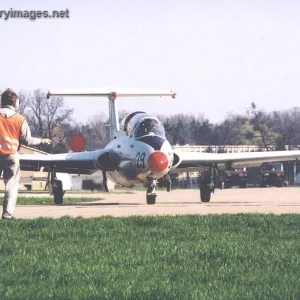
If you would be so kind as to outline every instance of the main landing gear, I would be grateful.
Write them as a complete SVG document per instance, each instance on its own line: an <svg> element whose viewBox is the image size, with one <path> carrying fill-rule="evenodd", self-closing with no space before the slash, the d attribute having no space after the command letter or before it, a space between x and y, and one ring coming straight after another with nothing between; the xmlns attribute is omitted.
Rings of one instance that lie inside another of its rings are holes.
<svg viewBox="0 0 300 300"><path fill-rule="evenodd" d="M102 171L103 179L103 187L106 192L110 192L109 191L107 183L107 176L105 171Z"/></svg>
<svg viewBox="0 0 300 300"><path fill-rule="evenodd" d="M211 193L214 193L217 177L218 179L218 170L216 165L211 165L208 170L204 170L201 175L199 179L200 199L203 202L209 202L211 198Z"/></svg>
<svg viewBox="0 0 300 300"><path fill-rule="evenodd" d="M56 176L56 172L53 170L52 169L49 173L48 178L49 181L49 176L51 176L51 179L49 183L49 189L50 195L53 195L54 197L54 203L57 205L59 205L63 203L63 199L64 193L62 183L62 181L57 179Z"/></svg>

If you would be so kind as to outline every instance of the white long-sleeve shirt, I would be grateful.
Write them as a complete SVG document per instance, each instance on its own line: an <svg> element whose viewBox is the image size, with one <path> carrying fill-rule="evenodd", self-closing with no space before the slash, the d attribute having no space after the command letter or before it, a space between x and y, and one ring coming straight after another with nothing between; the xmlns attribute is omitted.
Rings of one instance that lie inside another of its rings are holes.
<svg viewBox="0 0 300 300"><path fill-rule="evenodd" d="M21 129L20 138L20 142L21 144L30 145L40 145L42 142L42 138L38 138L34 137L31 136L31 133L27 120L25 119L22 125ZM8 118L16 114L15 108L11 106L7 106L3 108L0 108L0 113L4 118Z"/></svg>

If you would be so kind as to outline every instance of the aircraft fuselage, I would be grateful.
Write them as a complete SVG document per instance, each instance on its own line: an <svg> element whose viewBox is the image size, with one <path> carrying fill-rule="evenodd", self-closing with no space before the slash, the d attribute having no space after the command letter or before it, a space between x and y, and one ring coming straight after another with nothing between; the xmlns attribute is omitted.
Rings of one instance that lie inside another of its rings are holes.
<svg viewBox="0 0 300 300"><path fill-rule="evenodd" d="M108 171L107 175L110 180L124 186L131 186L137 183L142 183L147 184L151 180L156 180L162 177L168 173L172 167L173 163L173 150L166 138L154 135L149 135L140 139L124 135L117 138L110 142L105 148L106 149L112 151L118 158L119 163L114 171Z"/></svg>

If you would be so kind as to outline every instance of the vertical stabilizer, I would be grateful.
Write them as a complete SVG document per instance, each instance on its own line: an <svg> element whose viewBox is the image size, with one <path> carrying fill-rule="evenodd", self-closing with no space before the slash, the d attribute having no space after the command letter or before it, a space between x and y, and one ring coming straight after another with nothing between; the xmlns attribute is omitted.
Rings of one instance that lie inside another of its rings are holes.
<svg viewBox="0 0 300 300"><path fill-rule="evenodd" d="M108 96L109 102L109 118L110 136L110 140L112 140L118 137L120 132L119 119L118 115L117 104L116 100L117 96L116 93L112 93Z"/></svg>

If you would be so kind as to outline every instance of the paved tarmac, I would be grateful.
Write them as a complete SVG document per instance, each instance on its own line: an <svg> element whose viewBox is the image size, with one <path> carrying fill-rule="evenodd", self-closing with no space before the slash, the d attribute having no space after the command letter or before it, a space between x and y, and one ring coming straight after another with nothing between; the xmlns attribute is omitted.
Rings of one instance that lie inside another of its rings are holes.
<svg viewBox="0 0 300 300"><path fill-rule="evenodd" d="M284 214L291 213L300 214L300 188L294 187L284 188L269 187L265 188L256 188L240 189L236 188L223 190L216 190L209 203L204 203L200 202L199 190L175 190L168 193L165 191L160 191L155 205L146 205L145 192L117 193L108 193L72 194L66 195L66 197L90 197L97 200L93 202L89 203L64 204L59 206L53 205L17 205L14 215L18 218L31 218L45 217L56 218L64 216L80 217L84 218L106 216L124 217L137 215L141 216L152 215L172 215L195 214L203 215L210 214L262 213ZM48 194L39 196L50 196Z"/></svg>

